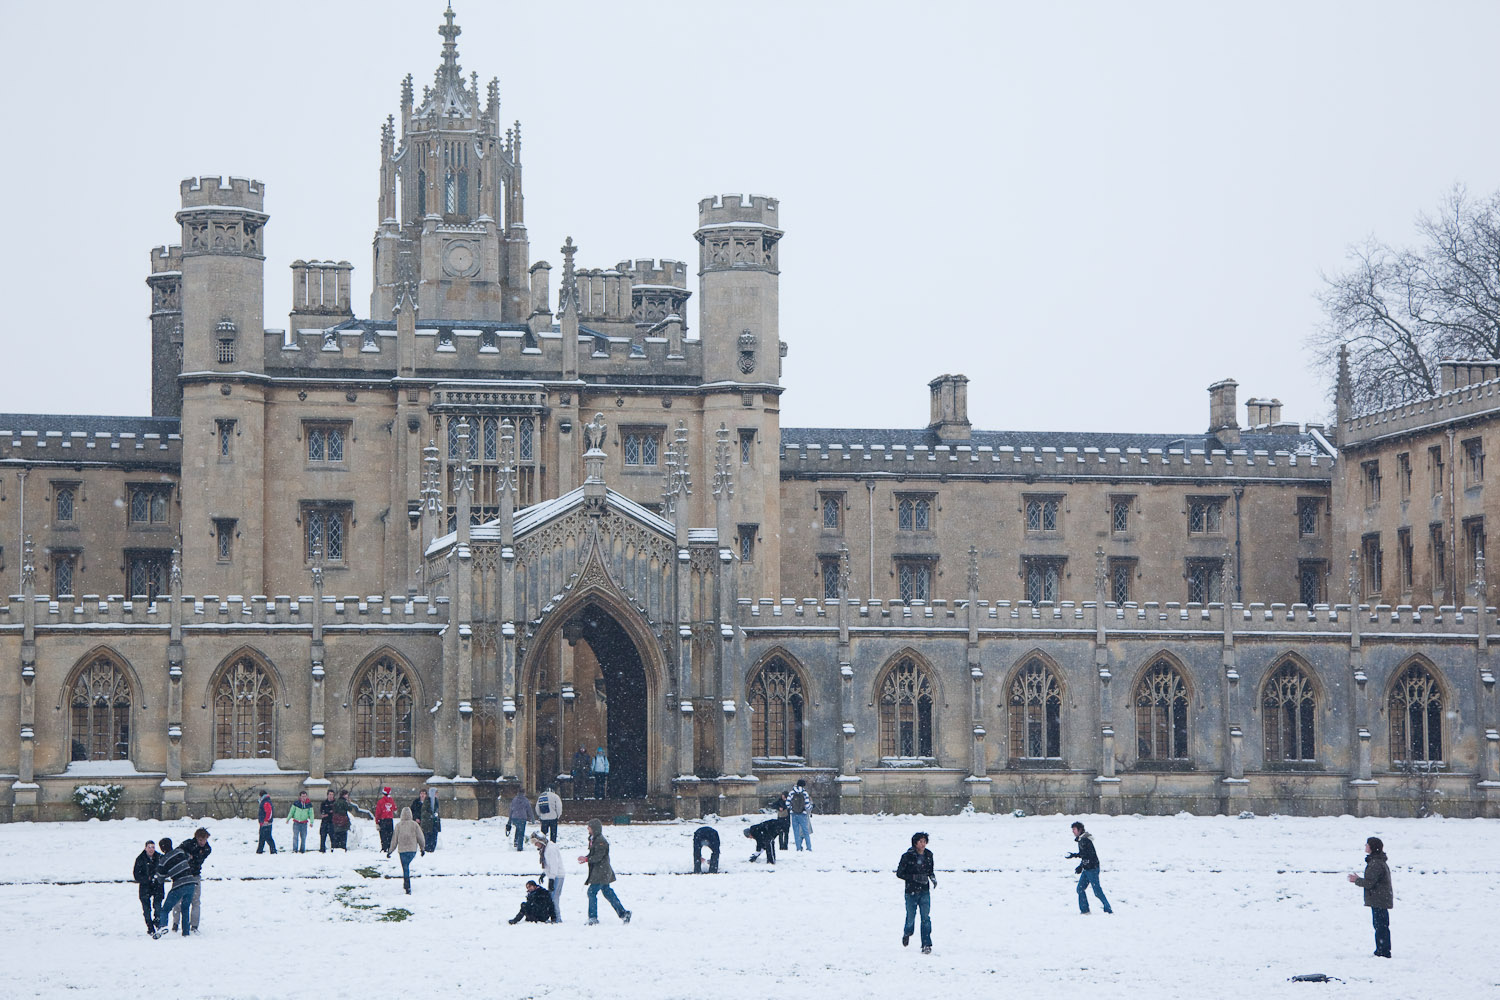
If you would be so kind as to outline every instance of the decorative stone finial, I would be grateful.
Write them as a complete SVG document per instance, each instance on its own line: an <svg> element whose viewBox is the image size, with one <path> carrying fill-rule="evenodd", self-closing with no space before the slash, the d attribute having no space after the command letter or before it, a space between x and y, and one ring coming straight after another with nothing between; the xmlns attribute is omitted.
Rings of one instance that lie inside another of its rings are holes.
<svg viewBox="0 0 1500 1000"><path fill-rule="evenodd" d="M603 449L607 426L605 419L601 411L583 428L585 448L585 485L594 487L599 498L603 499L603 468L606 455Z"/></svg>
<svg viewBox="0 0 1500 1000"><path fill-rule="evenodd" d="M1221 583L1222 592L1221 597L1221 602L1227 606L1233 603L1235 588L1234 561L1231 550L1225 549L1222 560Z"/></svg>
<svg viewBox="0 0 1500 1000"><path fill-rule="evenodd" d="M1101 601L1106 591L1107 581L1107 576L1105 552L1102 547L1097 547L1095 555L1095 591Z"/></svg>
<svg viewBox="0 0 1500 1000"><path fill-rule="evenodd" d="M574 258L577 249L570 235L561 249L564 260L559 292L559 312L564 313L571 307L575 314L581 313L581 309L575 271Z"/></svg>
<svg viewBox="0 0 1500 1000"><path fill-rule="evenodd" d="M516 489L517 482L516 469L515 426L507 416L500 425L501 439L500 458L501 462L496 491L499 496Z"/></svg>
<svg viewBox="0 0 1500 1000"><path fill-rule="evenodd" d="M838 573L838 581L840 600L845 600L850 592L851 586L850 561L850 554L847 544L841 542L838 551L839 564Z"/></svg>
<svg viewBox="0 0 1500 1000"><path fill-rule="evenodd" d="M967 587L970 594L978 593L979 585L979 575L978 550L976 546L971 545L968 552L968 562Z"/></svg>
<svg viewBox="0 0 1500 1000"><path fill-rule="evenodd" d="M439 467L438 449L432 439L423 450L424 459L423 486L421 493L423 509L430 514L436 514L440 510Z"/></svg>
<svg viewBox="0 0 1500 1000"><path fill-rule="evenodd" d="M453 489L455 497L459 497L466 493L471 493L473 488L472 470L468 463L469 452L468 443L470 439L468 418L462 416L456 426L456 432L460 463L454 471L454 480Z"/></svg>
<svg viewBox="0 0 1500 1000"><path fill-rule="evenodd" d="M1483 548L1478 548L1475 555L1475 569L1474 586L1476 595L1482 603L1486 594L1485 559Z"/></svg>
<svg viewBox="0 0 1500 1000"><path fill-rule="evenodd" d="M715 496L722 496L725 500L733 498L733 481L731 471L729 431L723 422L716 431L715 470L713 481L713 491Z"/></svg>
<svg viewBox="0 0 1500 1000"><path fill-rule="evenodd" d="M28 533L23 539L23 557L21 581L23 589L30 591L35 585L35 556L33 538Z"/></svg>
<svg viewBox="0 0 1500 1000"><path fill-rule="evenodd" d="M1359 586L1359 558L1357 550L1351 549L1349 556L1349 567L1347 580L1349 599L1351 606L1358 607Z"/></svg>

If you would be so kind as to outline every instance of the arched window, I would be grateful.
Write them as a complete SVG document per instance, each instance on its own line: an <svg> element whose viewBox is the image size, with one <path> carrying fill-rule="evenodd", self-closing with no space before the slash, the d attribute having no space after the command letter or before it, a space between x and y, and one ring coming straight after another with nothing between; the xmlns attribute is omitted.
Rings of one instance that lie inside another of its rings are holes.
<svg viewBox="0 0 1500 1000"><path fill-rule="evenodd" d="M456 184L455 175L452 170L448 170L445 175L444 192L444 212L448 214L454 213L456 208Z"/></svg>
<svg viewBox="0 0 1500 1000"><path fill-rule="evenodd" d="M214 753L216 759L273 758L275 754L274 723L275 693L273 681L268 671L253 658L246 656L237 660L224 670L214 691Z"/></svg>
<svg viewBox="0 0 1500 1000"><path fill-rule="evenodd" d="M1018 759L1056 759L1061 757L1061 690L1056 678L1040 659L1032 658L1017 674L1011 688L1009 702L1010 757Z"/></svg>
<svg viewBox="0 0 1500 1000"><path fill-rule="evenodd" d="M1390 728L1390 757L1393 765L1412 764L1432 765L1443 761L1442 727L1443 701L1441 689L1432 673L1420 664L1412 664L1398 678L1391 692L1389 704Z"/></svg>
<svg viewBox="0 0 1500 1000"><path fill-rule="evenodd" d="M803 724L805 699L800 676L780 658L768 662L757 672L749 687L748 700L751 712L752 755L758 757L803 757Z"/></svg>
<svg viewBox="0 0 1500 1000"><path fill-rule="evenodd" d="M933 689L926 672L910 658L903 658L886 675L880 689L879 704L880 748L882 757L891 758L933 757Z"/></svg>
<svg viewBox="0 0 1500 1000"><path fill-rule="evenodd" d="M71 761L130 760L130 751L132 694L128 678L123 667L107 655L99 655L79 671L71 687L70 701L71 741Z"/></svg>
<svg viewBox="0 0 1500 1000"><path fill-rule="evenodd" d="M1316 705L1315 693L1309 678L1294 662L1286 662L1272 674L1265 688L1261 703L1265 742L1265 759L1267 763L1294 761L1312 761L1316 759L1314 718Z"/></svg>
<svg viewBox="0 0 1500 1000"><path fill-rule="evenodd" d="M1135 699L1139 760L1188 760L1188 697L1186 684L1180 673L1167 660L1157 660L1144 674L1137 688Z"/></svg>
<svg viewBox="0 0 1500 1000"><path fill-rule="evenodd" d="M412 686L404 670L391 658L385 657L373 664L362 677L356 695L356 755L360 757L412 757L413 708L414 702Z"/></svg>

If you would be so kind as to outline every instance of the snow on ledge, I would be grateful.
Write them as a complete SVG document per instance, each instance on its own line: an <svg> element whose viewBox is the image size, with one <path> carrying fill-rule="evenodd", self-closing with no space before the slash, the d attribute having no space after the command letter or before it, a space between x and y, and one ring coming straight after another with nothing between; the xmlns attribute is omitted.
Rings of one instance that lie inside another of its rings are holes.
<svg viewBox="0 0 1500 1000"><path fill-rule="evenodd" d="M414 757L360 757L355 760L351 773L428 773L431 769L420 767Z"/></svg>
<svg viewBox="0 0 1500 1000"><path fill-rule="evenodd" d="M305 771L285 770L281 768L275 758L263 757L262 758L216 759L209 770L200 773L206 775L266 775L307 773Z"/></svg>
<svg viewBox="0 0 1500 1000"><path fill-rule="evenodd" d="M110 760L106 761L71 761L62 774L67 777L135 776L142 774L130 760Z"/></svg>

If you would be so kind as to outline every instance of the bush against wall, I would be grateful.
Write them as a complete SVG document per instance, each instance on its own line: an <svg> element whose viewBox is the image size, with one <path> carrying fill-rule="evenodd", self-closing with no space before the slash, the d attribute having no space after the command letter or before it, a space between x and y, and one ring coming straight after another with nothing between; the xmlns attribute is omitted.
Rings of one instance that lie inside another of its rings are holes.
<svg viewBox="0 0 1500 1000"><path fill-rule="evenodd" d="M124 790L124 786L117 784L107 785L87 785L77 786L72 795L72 800L88 817L103 820L110 819L113 815Z"/></svg>

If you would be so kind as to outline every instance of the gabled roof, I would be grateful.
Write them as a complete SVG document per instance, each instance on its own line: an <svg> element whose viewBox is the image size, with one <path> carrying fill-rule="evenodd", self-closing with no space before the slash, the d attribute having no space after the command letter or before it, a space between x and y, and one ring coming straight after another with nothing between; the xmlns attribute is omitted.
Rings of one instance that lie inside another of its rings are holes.
<svg viewBox="0 0 1500 1000"><path fill-rule="evenodd" d="M584 487L579 487L558 497L529 506L517 512L514 519L514 536L517 540L583 505L586 498ZM621 515L632 519L665 537L675 538L675 528L672 523L625 496L606 488L605 493L605 506ZM501 534L498 517L470 529L471 540L498 541ZM428 556L438 553L455 544L458 535L455 530L435 539L425 551Z"/></svg>

